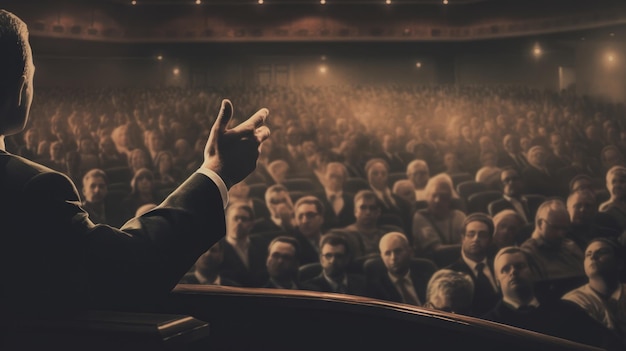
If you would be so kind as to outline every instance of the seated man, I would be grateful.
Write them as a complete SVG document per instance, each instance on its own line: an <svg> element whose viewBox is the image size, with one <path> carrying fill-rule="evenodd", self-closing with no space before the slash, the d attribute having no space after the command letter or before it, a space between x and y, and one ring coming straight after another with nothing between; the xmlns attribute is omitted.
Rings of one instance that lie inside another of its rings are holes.
<svg viewBox="0 0 626 351"><path fill-rule="evenodd" d="M324 218L324 229L339 228L344 227L354 222L354 194L345 192L344 185L348 176L348 172L344 164L337 162L329 162L326 166L324 174L323 191L317 192L316 196L322 201L325 209Z"/></svg>
<svg viewBox="0 0 626 351"><path fill-rule="evenodd" d="M494 269L498 283L502 291L502 298L493 309L486 313L483 318L489 320L586 344L595 346L604 347L611 350L619 350L615 345L615 341L606 328L594 321L581 310L573 304L559 300L547 302L539 301L534 292L534 277L529 265L530 258L520 247L507 247L500 250L497 254L494 261Z"/></svg>
<svg viewBox="0 0 626 351"><path fill-rule="evenodd" d="M536 277L540 280L567 278L580 276L584 276L583 265L583 254L580 249L567 235L571 227L571 222L566 207L561 200L553 199L545 202L540 206L536 214L535 227L534 231L531 237L520 246L529 252L536 264Z"/></svg>
<svg viewBox="0 0 626 351"><path fill-rule="evenodd" d="M376 225L381 214L381 205L373 191L369 190L362 190L357 193L354 198L356 222L342 229L347 232L356 258L367 255L378 253L378 245L380 238L388 231Z"/></svg>
<svg viewBox="0 0 626 351"><path fill-rule="evenodd" d="M83 209L89 214L89 217L92 222L106 224L116 226L123 224L122 216L113 204L107 204L108 185L106 173L100 169L92 169L84 175L82 180L83 186L82 192L84 197L82 204Z"/></svg>
<svg viewBox="0 0 626 351"><path fill-rule="evenodd" d="M432 276L427 286L427 295L424 307L447 312L467 315L471 315L472 309L472 302L474 294L474 283L472 279L468 274L447 269L440 269Z"/></svg>
<svg viewBox="0 0 626 351"><path fill-rule="evenodd" d="M589 242L596 237L607 237L618 238L621 234L621 232L613 228L602 226L603 221L598 215L596 199L594 193L590 190L580 190L570 194L567 199L567 209L572 223L571 230L568 237L574 241L581 250L585 250Z"/></svg>
<svg viewBox="0 0 626 351"><path fill-rule="evenodd" d="M489 213L492 217L504 209L510 209L516 212L523 218L526 223L532 223L538 207L542 203L539 201L541 197L534 196L530 197L525 195L525 185L524 181L520 175L519 171L514 168L504 168L500 174L500 178L503 189L503 194L502 198L491 202L488 207Z"/></svg>
<svg viewBox="0 0 626 351"><path fill-rule="evenodd" d="M288 189L284 186L280 184L275 184L269 187L268 187L265 193L265 204L270 214L270 218L259 218L256 222L252 230L253 233L272 232L282 232L286 233L290 231L295 227L295 223L293 211L293 204Z"/></svg>
<svg viewBox="0 0 626 351"><path fill-rule="evenodd" d="M474 285L474 292L471 307L472 314L476 316L480 316L495 306L500 297L499 290L495 281L495 276L492 267L491 257L488 257L492 243L492 238L494 230L494 224L490 217L485 214L475 213L470 215L465 219L462 237L461 256L457 261L446 267L447 269L468 274L472 278Z"/></svg>
<svg viewBox="0 0 626 351"><path fill-rule="evenodd" d="M315 277L303 283L303 288L315 291L340 293L353 295L368 296L369 294L367 290L365 276L357 274L348 274L347 269L352 260L352 256L350 250L348 242L343 236L331 233L323 236L320 243L320 261L322 268L322 273Z"/></svg>
<svg viewBox="0 0 626 351"><path fill-rule="evenodd" d="M260 287L267 279L267 273L265 269L266 248L262 240L252 240L250 236L252 227L254 223L254 215L250 206L245 203L238 202L234 202L229 204L226 210L226 237L223 241L224 251L224 256L222 264L220 266L220 272L223 277L232 280L245 287Z"/></svg>
<svg viewBox="0 0 626 351"><path fill-rule="evenodd" d="M321 201L316 196L304 196L297 200L294 206L295 214L296 227L292 232L293 237L298 240L300 247L300 264L302 265L315 262L319 262L320 246L320 240L322 236L322 229L324 222L324 208Z"/></svg>
<svg viewBox="0 0 626 351"><path fill-rule="evenodd" d="M419 270L411 269L411 261L413 257L413 251L405 235L399 232L391 232L384 235L380 241L380 255L385 267L385 272L378 276L367 276L368 282L372 291L373 297L385 300L399 302L419 306L421 306L426 297L426 287L429 280L436 269L434 264Z"/></svg>
<svg viewBox="0 0 626 351"><path fill-rule="evenodd" d="M272 240L268 247L268 253L266 261L266 268L269 275L269 280L262 286L265 288L288 289L302 289L302 285L297 280L297 275L299 264L299 245L296 239L286 236L279 236Z"/></svg>
<svg viewBox="0 0 626 351"><path fill-rule="evenodd" d="M212 247L199 257L194 266L194 269L186 274L179 283L186 284L200 284L211 285L234 286L240 286L240 284L229 279L220 276L220 266L224 258L224 245L220 240L212 246Z"/></svg>
<svg viewBox="0 0 626 351"><path fill-rule="evenodd" d="M620 272L623 268L624 263L623 252L623 247L614 240L605 238L593 238L586 249L584 265L585 273L589 280L587 284L569 292L563 296L563 300L570 301L581 307L589 316L616 334L622 341L624 349L626 346L626 284L620 283Z"/></svg>

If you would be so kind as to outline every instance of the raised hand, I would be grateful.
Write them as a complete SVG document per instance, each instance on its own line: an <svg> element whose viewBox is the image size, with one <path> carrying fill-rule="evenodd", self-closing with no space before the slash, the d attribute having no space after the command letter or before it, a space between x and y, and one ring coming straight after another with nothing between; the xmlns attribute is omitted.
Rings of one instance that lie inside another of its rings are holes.
<svg viewBox="0 0 626 351"><path fill-rule="evenodd" d="M222 178L228 188L244 179L255 169L259 153L259 145L270 136L270 130L264 124L270 110L262 108L247 120L232 128L227 127L233 116L233 105L228 99L224 99L216 120L211 130L204 152L204 161L202 166L215 172Z"/></svg>

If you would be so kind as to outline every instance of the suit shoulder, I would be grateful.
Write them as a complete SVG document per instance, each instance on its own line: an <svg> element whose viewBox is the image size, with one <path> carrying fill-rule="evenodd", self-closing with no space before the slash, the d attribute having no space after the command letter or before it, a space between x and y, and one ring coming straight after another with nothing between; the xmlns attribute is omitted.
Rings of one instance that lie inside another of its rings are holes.
<svg viewBox="0 0 626 351"><path fill-rule="evenodd" d="M65 175L42 165L19 156L9 154L2 157L6 157L5 174L2 185L4 189L15 192L24 191L30 189L37 190L35 189L45 188L47 193L53 190L64 192L70 191L76 192L73 182Z"/></svg>

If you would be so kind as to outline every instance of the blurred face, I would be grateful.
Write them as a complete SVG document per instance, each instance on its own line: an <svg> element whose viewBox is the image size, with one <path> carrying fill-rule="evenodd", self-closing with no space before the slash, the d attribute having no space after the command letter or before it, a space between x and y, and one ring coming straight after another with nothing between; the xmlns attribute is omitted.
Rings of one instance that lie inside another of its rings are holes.
<svg viewBox="0 0 626 351"><path fill-rule="evenodd" d="M517 171L513 170L506 170L501 173L501 181L503 185L503 193L510 197L516 197L521 195L522 188L523 182L522 184L522 179L519 175Z"/></svg>
<svg viewBox="0 0 626 351"><path fill-rule="evenodd" d="M89 177L83 185L83 194L85 197L85 201L89 203L99 203L103 202L107 194L107 186L104 179L101 177Z"/></svg>
<svg viewBox="0 0 626 351"><path fill-rule="evenodd" d="M416 188L417 189L423 189L425 186L429 178L429 171L427 166L422 164L418 164L409 170L408 179L412 181Z"/></svg>
<svg viewBox="0 0 626 351"><path fill-rule="evenodd" d="M427 200L429 212L440 215L444 215L448 213L450 209L452 194L451 190L449 185L443 182L439 182L435 187L433 192L429 196Z"/></svg>
<svg viewBox="0 0 626 351"><path fill-rule="evenodd" d="M286 207L292 210L292 206L290 201L288 192L284 191L280 191L276 192L273 192L270 196L267 202L268 209L273 216L277 216L281 207Z"/></svg>
<svg viewBox="0 0 626 351"><path fill-rule="evenodd" d="M229 190L229 195L234 197L236 198L247 199L249 195L250 189L248 184L244 182L240 182L232 186Z"/></svg>
<svg viewBox="0 0 626 351"><path fill-rule="evenodd" d="M458 162L456 157L457 156L452 153L446 153L444 157L444 163L445 167L449 170L453 170L457 168L458 166Z"/></svg>
<svg viewBox="0 0 626 351"><path fill-rule="evenodd" d="M603 158L604 156L605 166L610 168L611 167L617 165L622 165L623 163L622 157L618 151L613 149L609 149L604 152Z"/></svg>
<svg viewBox="0 0 626 351"><path fill-rule="evenodd" d="M485 223L479 221L475 221L467 224L462 242L462 249L467 257L475 261L480 261L484 258L491 243L491 234L488 227Z"/></svg>
<svg viewBox="0 0 626 351"><path fill-rule="evenodd" d="M348 262L348 257L346 251L346 247L343 245L336 245L334 246L327 243L322 247L320 256L321 256L320 262L323 269L325 273L329 276L334 279L341 278L344 276Z"/></svg>
<svg viewBox="0 0 626 351"><path fill-rule="evenodd" d="M382 190L387 187L388 177L388 172L386 167L381 163L376 163L369 169L368 176L368 180L372 187L376 189Z"/></svg>
<svg viewBox="0 0 626 351"><path fill-rule="evenodd" d="M322 225L323 225L323 217L317 210L316 206L312 204L303 203L296 208L295 212L296 222L299 229L302 234L307 237L315 235L319 233Z"/></svg>
<svg viewBox="0 0 626 351"><path fill-rule="evenodd" d="M172 157L168 154L165 154L160 157L159 162L159 172L164 173L165 173L171 170L173 166L173 161Z"/></svg>
<svg viewBox="0 0 626 351"><path fill-rule="evenodd" d="M405 275L409 268L410 261L412 257L412 252L407 242L400 237L396 236L384 236L379 243L380 255L389 273L395 276Z"/></svg>
<svg viewBox="0 0 626 351"><path fill-rule="evenodd" d="M326 184L328 188L332 191L340 191L343 189L343 185L345 181L345 177L344 170L338 165L331 164L327 166L326 175Z"/></svg>
<svg viewBox="0 0 626 351"><path fill-rule="evenodd" d="M541 218L538 223L538 232L541 238L547 243L553 245L559 245L565 237L570 228L570 220L569 215L566 211L552 210L547 215L545 218Z"/></svg>
<svg viewBox="0 0 626 351"><path fill-rule="evenodd" d="M529 162L534 165L544 167L547 155L547 154L543 148L535 148L529 155Z"/></svg>
<svg viewBox="0 0 626 351"><path fill-rule="evenodd" d="M525 256L519 252L514 252L516 253L502 254L494 263L494 267L496 278L504 296L509 297L517 297L528 294L531 291L533 282L532 275Z"/></svg>
<svg viewBox="0 0 626 351"><path fill-rule="evenodd" d="M626 174L622 174L618 172L613 174L613 176L610 180L610 184L608 184L610 193L611 193L612 197L619 199L626 197Z"/></svg>
<svg viewBox="0 0 626 351"><path fill-rule="evenodd" d="M596 206L593 197L589 194L577 192L570 196L567 205L568 211L572 224L577 225L586 223L590 223L593 219L596 213Z"/></svg>
<svg viewBox="0 0 626 351"><path fill-rule="evenodd" d="M154 151L159 151L163 149L163 138L157 133L152 133L150 136L150 141L151 149Z"/></svg>
<svg viewBox="0 0 626 351"><path fill-rule="evenodd" d="M149 177L144 175L139 177L136 182L137 187L137 191L142 194L148 194L152 192L153 188L153 182Z"/></svg>
<svg viewBox="0 0 626 351"><path fill-rule="evenodd" d="M560 152L562 149L563 145L561 137L558 135L552 135L550 138L550 143L551 149L555 152Z"/></svg>
<svg viewBox="0 0 626 351"><path fill-rule="evenodd" d="M295 249L291 244L283 242L275 242L270 248L266 263L269 276L276 279L290 279L295 276L298 267L296 257L296 253Z"/></svg>
<svg viewBox="0 0 626 351"><path fill-rule="evenodd" d="M59 142L55 142L50 145L50 153L51 159L55 160L59 160L63 158L62 146Z"/></svg>
<svg viewBox="0 0 626 351"><path fill-rule="evenodd" d="M132 154L131 162L132 168L137 169L144 168L148 166L148 159L144 152L138 152Z"/></svg>
<svg viewBox="0 0 626 351"><path fill-rule="evenodd" d="M356 222L362 225L369 226L375 226L380 215L381 211L376 199L368 199L360 198L355 205L355 212Z"/></svg>
<svg viewBox="0 0 626 351"><path fill-rule="evenodd" d="M520 231L524 224L519 218L513 215L511 215L502 218L495 227L495 231L493 241L497 248L501 248L509 246L513 246L517 244L517 239Z"/></svg>
<svg viewBox="0 0 626 351"><path fill-rule="evenodd" d="M232 208L228 210L226 220L227 230L227 234L231 239L238 240L245 239L249 234L254 224L253 219L248 211L242 208Z"/></svg>
<svg viewBox="0 0 626 351"><path fill-rule="evenodd" d="M619 271L620 265L613 249L609 244L599 241L595 241L588 246L585 252L584 267L586 275L590 278L601 278L606 276L607 274L615 276Z"/></svg>

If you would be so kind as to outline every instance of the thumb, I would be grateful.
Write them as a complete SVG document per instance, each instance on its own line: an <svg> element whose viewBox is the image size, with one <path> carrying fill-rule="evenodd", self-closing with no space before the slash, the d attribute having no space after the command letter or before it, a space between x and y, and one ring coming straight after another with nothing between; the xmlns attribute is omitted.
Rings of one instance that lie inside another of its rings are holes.
<svg viewBox="0 0 626 351"><path fill-rule="evenodd" d="M215 129L216 127L219 132L225 132L228 125L232 118L233 114L233 107L231 102L227 99L223 99L222 102L221 107L216 120L213 127Z"/></svg>

